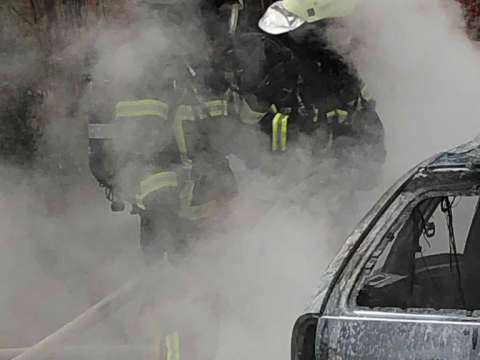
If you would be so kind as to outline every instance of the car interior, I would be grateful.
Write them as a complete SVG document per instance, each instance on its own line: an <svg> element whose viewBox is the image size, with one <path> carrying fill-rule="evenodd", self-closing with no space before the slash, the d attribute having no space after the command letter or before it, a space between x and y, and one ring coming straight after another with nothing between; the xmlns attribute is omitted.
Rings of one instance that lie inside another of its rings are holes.
<svg viewBox="0 0 480 360"><path fill-rule="evenodd" d="M386 233L381 243L380 250L375 252L364 270L366 278L357 298L357 305L372 308L403 308L460 309L469 311L480 310L480 209L478 196L447 196L428 197L399 217L397 226L393 226L394 230Z"/></svg>

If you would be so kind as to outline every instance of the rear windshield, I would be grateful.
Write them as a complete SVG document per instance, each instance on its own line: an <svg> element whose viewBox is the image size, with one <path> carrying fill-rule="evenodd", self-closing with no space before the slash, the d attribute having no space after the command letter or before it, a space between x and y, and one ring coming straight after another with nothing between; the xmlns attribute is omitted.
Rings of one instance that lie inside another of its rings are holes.
<svg viewBox="0 0 480 360"><path fill-rule="evenodd" d="M428 308L441 309L480 309L480 213L478 196L458 195L460 196L436 196L427 198L408 208L393 227L384 237L379 248L368 262L364 271L367 275L366 280L359 293L357 300L358 305L370 307Z"/></svg>

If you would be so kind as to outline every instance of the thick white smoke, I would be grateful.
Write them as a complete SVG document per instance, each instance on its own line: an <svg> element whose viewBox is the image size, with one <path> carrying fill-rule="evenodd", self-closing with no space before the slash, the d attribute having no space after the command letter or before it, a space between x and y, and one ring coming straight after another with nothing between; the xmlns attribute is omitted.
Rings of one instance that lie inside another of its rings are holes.
<svg viewBox="0 0 480 360"><path fill-rule="evenodd" d="M377 101L378 109L386 128L388 157L386 162L384 186L368 194L359 194L359 211L364 211L373 203L380 192L409 168L434 153L472 139L478 132L478 117L480 113L477 91L480 80L479 53L477 47L465 36L461 10L457 3L442 1L399 1L365 0L356 14L347 20L346 30L359 40L361 46L348 57L357 68ZM239 241L234 237L228 237L226 241L233 241L230 263L224 264L224 271L236 274L238 283L229 282L226 295L235 310L227 323L230 331L224 333L226 341L223 354L235 358L251 357L258 358L287 358L290 332L293 321L308 297L335 247L343 241L345 233L330 224L324 214L315 214L302 203L298 207L290 201L284 201L277 204L272 212L246 237ZM325 205L325 195L339 190L319 187L318 207ZM335 216L343 218L345 227L351 229L358 218L349 218L339 211ZM243 254L243 266L231 267L237 254ZM343 44L333 34L332 46L341 48ZM254 198L266 192L257 188Z"/></svg>
<svg viewBox="0 0 480 360"><path fill-rule="evenodd" d="M191 285L194 290L204 284L219 290L221 330L218 359L269 358L288 358L290 333L294 320L308 302L322 271L362 214L374 201L382 189L358 196L358 211L347 217L341 210L334 213L335 226L325 208L332 207L331 199L342 195L342 189L324 188L319 181L317 195L306 200L301 183L291 194L275 180L237 166L237 174L241 180L241 194L233 205L233 214L225 223L223 232L213 234L198 245L184 269L193 274L207 274ZM385 168L385 186L409 168L432 153L468 140L477 134L477 117L480 113L477 91L480 75L478 50L463 33L460 9L454 4L439 0L426 1L414 0L364 0L356 14L345 22L346 30L359 39L361 46L348 57L355 64L377 101L378 109L386 127L388 156ZM17 203L21 207L13 212L8 206L2 207L2 223L11 230L1 237L1 245L23 243L4 258L6 273L15 275L5 277L6 294L0 304L8 309L18 306L35 313L43 310L35 300L22 305L16 302L34 280L32 275L15 274L17 259L28 264L22 272L40 271L39 283L49 291L38 293L53 304L62 304L63 298L56 295L57 291L81 296L85 289L71 289L67 286L69 281L78 277L75 268L85 271L84 264L90 260L97 273L77 283L98 285L98 278L118 280L114 273L125 274L139 265L139 253L135 250L136 220L126 215L107 214L107 203L102 201L100 191L88 196L92 203L85 204L75 188L69 190L73 195L69 213L58 219L36 214L36 208L30 205L30 188L24 197L25 188L17 186L13 195L4 196L6 204ZM134 46L121 47L121 56L110 48L113 36L106 34L98 39L97 46L102 55L96 69L100 73L107 69L131 79L142 76L142 61L165 49L165 36L160 29L140 34ZM111 270L93 265L94 253L112 254L125 262ZM132 341L138 342L137 324L133 318L119 322L113 322L109 329L115 333L122 326ZM198 314L191 317L192 326L204 328L205 332L214 331L213 319L202 313L202 305L197 306ZM43 322L30 315L17 327L20 333L28 321ZM47 255L62 259L62 266L54 266L54 261L44 260ZM68 136L68 130L50 132L52 138ZM155 291L167 291L173 284L163 281ZM295 166L285 169L285 173L294 172L303 165L293 161ZM333 32L332 46L343 47ZM130 249L120 258L118 246ZM86 303L81 300L71 315ZM259 157L268 149L258 148ZM245 146L259 144L253 140ZM27 252L20 258L18 251ZM94 186L89 179L88 188ZM7 317L6 322L15 322Z"/></svg>
<svg viewBox="0 0 480 360"><path fill-rule="evenodd" d="M477 97L480 74L478 45L471 42L465 35L461 8L455 1L419 1L415 0L393 1L368 0L362 2L357 14L347 21L348 29L363 43L351 57L377 101L379 111L386 126L388 155L386 167L389 182L414 164L434 153L467 141L478 134L478 119L480 112L480 104Z"/></svg>

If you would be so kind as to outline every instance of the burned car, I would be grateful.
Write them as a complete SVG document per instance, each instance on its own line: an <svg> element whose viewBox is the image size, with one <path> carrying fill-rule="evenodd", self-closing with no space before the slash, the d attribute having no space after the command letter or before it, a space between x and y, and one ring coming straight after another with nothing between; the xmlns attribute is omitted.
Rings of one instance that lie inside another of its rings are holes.
<svg viewBox="0 0 480 360"><path fill-rule="evenodd" d="M330 265L322 280L321 285L306 313L296 321L292 339L292 360L370 359L480 359L479 329L480 321L480 138L471 142L435 156L412 169L387 192L367 215L347 240L343 248Z"/></svg>

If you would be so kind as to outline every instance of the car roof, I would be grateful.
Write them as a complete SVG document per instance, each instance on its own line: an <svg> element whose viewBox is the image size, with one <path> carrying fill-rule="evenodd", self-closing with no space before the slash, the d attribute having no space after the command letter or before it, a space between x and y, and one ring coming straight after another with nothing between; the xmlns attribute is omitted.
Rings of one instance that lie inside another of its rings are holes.
<svg viewBox="0 0 480 360"><path fill-rule="evenodd" d="M429 169L461 169L480 170L480 136L467 143L456 147L450 150L438 154L426 167Z"/></svg>

